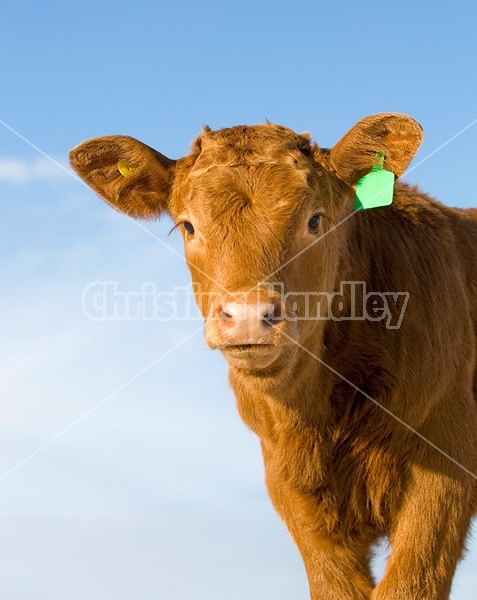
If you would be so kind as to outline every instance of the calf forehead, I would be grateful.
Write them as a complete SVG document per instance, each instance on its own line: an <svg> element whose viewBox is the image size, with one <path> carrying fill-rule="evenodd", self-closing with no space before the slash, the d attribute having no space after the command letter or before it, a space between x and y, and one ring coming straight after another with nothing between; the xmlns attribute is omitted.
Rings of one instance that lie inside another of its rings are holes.
<svg viewBox="0 0 477 600"><path fill-rule="evenodd" d="M189 165L179 180L177 199L190 208L195 208L213 218L247 207L253 206L253 212L262 208L286 209L293 206L297 207L299 200L310 193L310 173L314 170L312 166L310 138L298 135L294 132L282 126L267 124L268 125L240 126L216 131L204 130L193 145L193 154L189 159Z"/></svg>
<svg viewBox="0 0 477 600"><path fill-rule="evenodd" d="M306 201L309 194L309 190L304 179L292 169L266 164L254 167L217 167L191 179L197 183L190 188L190 194L184 205L185 210L196 224L198 229L207 240L209 249L214 245L229 255L237 255L246 252L256 254L279 253L288 232L293 229L300 212L300 208Z"/></svg>
<svg viewBox="0 0 477 600"><path fill-rule="evenodd" d="M255 165L232 165L226 166L219 164L215 165L204 171L196 171L189 179L189 195L193 203L212 216L224 214L229 210L234 211L246 208L256 212L284 209L297 208L300 201L310 193L307 170L280 164L266 163Z"/></svg>

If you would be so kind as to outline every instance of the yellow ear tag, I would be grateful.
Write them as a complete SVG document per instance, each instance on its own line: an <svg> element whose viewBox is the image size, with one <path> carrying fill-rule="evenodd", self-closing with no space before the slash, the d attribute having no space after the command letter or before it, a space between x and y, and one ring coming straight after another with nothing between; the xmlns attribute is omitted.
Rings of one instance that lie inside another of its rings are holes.
<svg viewBox="0 0 477 600"><path fill-rule="evenodd" d="M131 176L136 169L137 169L137 165L132 164L127 161L128 160L121 159L118 163L117 167L122 176L127 177Z"/></svg>

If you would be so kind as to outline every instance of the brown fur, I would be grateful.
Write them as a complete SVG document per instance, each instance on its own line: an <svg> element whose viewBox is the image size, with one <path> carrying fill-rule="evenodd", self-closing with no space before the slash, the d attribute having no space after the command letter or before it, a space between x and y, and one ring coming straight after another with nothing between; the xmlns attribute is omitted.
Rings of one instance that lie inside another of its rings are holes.
<svg viewBox="0 0 477 600"><path fill-rule="evenodd" d="M384 114L363 119L330 151L321 149L307 137L276 125L242 126L214 132L207 127L193 145L192 155L174 162L137 141L117 136L88 141L71 151L71 164L90 186L114 206L133 217L150 218L167 211L177 223L192 222L196 233L192 236L180 227L185 239L186 257L194 280L204 292L223 294L252 289L258 282L283 282L286 291L300 292L337 291L342 281L365 281L369 292L409 292L409 301L400 329L388 329L382 320L298 321L295 329L285 322L276 325L279 358L265 368L230 366L229 377L242 419L260 437L270 498L297 543L307 569L312 600L443 600L448 598L454 572L477 502L477 433L476 331L477 327L477 212L448 208L403 183L397 183L392 206L351 214L355 182L372 169L375 151L385 154L385 167L400 177L418 148L423 133L417 123L404 115ZM388 536L392 549L384 577L376 586L368 569L372 545L382 536ZM212 345L219 345L221 334L210 318L213 299L201 303ZM306 225L311 215L321 213L320 242L313 244ZM130 176L124 178L116 168L121 158L135 166ZM349 314L351 298L344 294L344 314ZM301 315L305 307L299 301L296 310Z"/></svg>

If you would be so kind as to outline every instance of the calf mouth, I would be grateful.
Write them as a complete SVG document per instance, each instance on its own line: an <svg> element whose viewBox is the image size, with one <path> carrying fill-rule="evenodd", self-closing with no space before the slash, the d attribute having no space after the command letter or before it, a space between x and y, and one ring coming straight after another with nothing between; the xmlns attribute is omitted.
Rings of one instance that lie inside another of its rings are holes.
<svg viewBox="0 0 477 600"><path fill-rule="evenodd" d="M252 349L258 349L256 350L265 349L269 349L277 347L272 344L262 344L256 343L254 344L233 344L227 345L221 348L221 350L231 350L244 351Z"/></svg>
<svg viewBox="0 0 477 600"><path fill-rule="evenodd" d="M271 344L239 344L233 345L231 344L220 347L220 350L224 356L229 366L251 370L262 369L268 366L277 359L281 351L279 346Z"/></svg>

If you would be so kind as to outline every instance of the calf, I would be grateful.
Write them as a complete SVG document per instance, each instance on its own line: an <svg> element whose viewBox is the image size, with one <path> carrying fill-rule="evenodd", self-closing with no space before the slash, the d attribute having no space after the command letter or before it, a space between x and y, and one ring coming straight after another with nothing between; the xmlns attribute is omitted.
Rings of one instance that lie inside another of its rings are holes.
<svg viewBox="0 0 477 600"><path fill-rule="evenodd" d="M134 218L152 219L168 213L184 237L186 258L204 319L207 346L221 350L229 366L229 378L242 419L260 438L269 496L295 541L305 562L312 600L442 600L449 597L451 582L477 502L476 326L477 322L477 221L475 212L447 208L407 184L396 181L392 205L356 211L355 196L366 174L383 169L401 177L423 138L419 123L402 114L380 114L360 120L331 150L321 148L307 136L273 124L234 127L217 131L205 128L186 157L174 161L131 137L114 136L88 140L71 151L71 164L80 176L112 206ZM376 585L370 572L371 547L385 535L392 548L383 579Z"/></svg>

